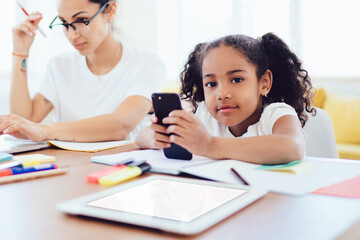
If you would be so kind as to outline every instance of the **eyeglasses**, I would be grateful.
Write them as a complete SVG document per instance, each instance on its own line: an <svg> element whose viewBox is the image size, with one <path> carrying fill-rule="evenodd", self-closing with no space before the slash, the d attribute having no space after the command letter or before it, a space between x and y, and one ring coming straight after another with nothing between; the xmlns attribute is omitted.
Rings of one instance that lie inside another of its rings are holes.
<svg viewBox="0 0 360 240"><path fill-rule="evenodd" d="M106 2L99 10L99 11L95 13L95 15L88 20L86 21L82 20L78 20L71 23L65 23L67 22L59 23L54 23L58 18L58 16L57 15L51 23L50 22L49 28L52 30L62 30L60 31L66 34L69 32L69 27L71 27L74 31L76 34L83 35L87 33L89 29L88 25L89 25L91 21L109 5L109 2Z"/></svg>

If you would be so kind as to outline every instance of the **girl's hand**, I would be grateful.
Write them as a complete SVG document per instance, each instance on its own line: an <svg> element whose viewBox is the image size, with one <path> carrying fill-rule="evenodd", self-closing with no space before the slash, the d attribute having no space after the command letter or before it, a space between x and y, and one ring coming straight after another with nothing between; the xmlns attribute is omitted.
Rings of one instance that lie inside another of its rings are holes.
<svg viewBox="0 0 360 240"><path fill-rule="evenodd" d="M170 137L165 134L167 134L166 132L167 128L159 124L157 124L158 119L154 116L153 118L152 116L152 123L150 127L150 128L152 131L153 136L150 138L154 140L153 141L150 145L152 148L167 148L171 146L170 141Z"/></svg>
<svg viewBox="0 0 360 240"><path fill-rule="evenodd" d="M45 129L44 125L39 124L35 123L17 115L13 114L8 114L10 115L6 115L0 116L0 135L3 134L8 134L21 139L28 139L33 141L38 142L45 140Z"/></svg>
<svg viewBox="0 0 360 240"><path fill-rule="evenodd" d="M163 122L167 124L171 124L167 129L166 133L171 134L170 138L170 142L175 143L183 147L194 154L205 156L210 152L209 149L213 140L213 138L208 132L205 127L202 123L192 112L188 112L184 110L173 110L169 115L169 117L163 119Z"/></svg>
<svg viewBox="0 0 360 240"><path fill-rule="evenodd" d="M29 53L30 48L34 40L34 39L39 23L43 17L41 13L38 12L30 14L27 19L21 24L13 28L13 52L23 55L28 55Z"/></svg>

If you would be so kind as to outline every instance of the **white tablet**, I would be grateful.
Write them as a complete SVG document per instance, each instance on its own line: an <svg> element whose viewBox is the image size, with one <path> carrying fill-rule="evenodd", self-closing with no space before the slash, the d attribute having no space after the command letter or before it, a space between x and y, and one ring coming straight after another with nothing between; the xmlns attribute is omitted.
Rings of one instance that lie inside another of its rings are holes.
<svg viewBox="0 0 360 240"><path fill-rule="evenodd" d="M58 205L58 209L69 214L80 215L137 225L174 233L187 235L199 233L236 212L242 208L266 194L267 190L239 185L233 185L202 180L167 176L160 175L156 175L108 189L104 191L65 202Z"/></svg>

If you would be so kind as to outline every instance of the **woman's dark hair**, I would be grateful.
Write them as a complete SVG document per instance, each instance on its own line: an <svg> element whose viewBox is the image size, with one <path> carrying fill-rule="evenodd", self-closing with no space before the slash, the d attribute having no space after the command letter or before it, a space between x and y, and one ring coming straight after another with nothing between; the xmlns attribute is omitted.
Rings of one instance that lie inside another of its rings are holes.
<svg viewBox="0 0 360 240"><path fill-rule="evenodd" d="M101 6L102 6L106 3L112 1L110 0L89 0L90 2L97 3Z"/></svg>
<svg viewBox="0 0 360 240"><path fill-rule="evenodd" d="M89 2L98 3L100 6L101 7L108 2L114 2L117 0L89 0ZM109 5L108 6L104 9L108 9Z"/></svg>
<svg viewBox="0 0 360 240"><path fill-rule="evenodd" d="M232 46L246 56L248 61L256 67L256 75L259 80L268 69L273 73L273 83L270 91L264 100L268 103L280 102L284 102L292 106L295 109L303 127L307 119L304 109L309 113L316 114L316 110L311 107L312 89L311 81L307 71L302 68L301 62L297 57L279 37L272 33L267 33L260 38L256 39L243 35L229 35L211 42L198 44L190 55L184 69L180 75L180 79L182 84L181 93L182 98L191 102L196 109L199 102L204 101L204 93L202 79L202 72L201 68L204 58L211 49L222 46Z"/></svg>

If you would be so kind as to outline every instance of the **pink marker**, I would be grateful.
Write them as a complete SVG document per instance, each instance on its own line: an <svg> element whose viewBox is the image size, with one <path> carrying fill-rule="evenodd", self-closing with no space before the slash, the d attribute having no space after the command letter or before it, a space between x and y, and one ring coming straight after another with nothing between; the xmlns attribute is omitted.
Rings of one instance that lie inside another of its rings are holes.
<svg viewBox="0 0 360 240"><path fill-rule="evenodd" d="M115 165L117 166L112 166L107 168L90 174L86 176L87 182L92 183L98 183L99 179L105 176L117 171L126 167L128 167L125 165Z"/></svg>

